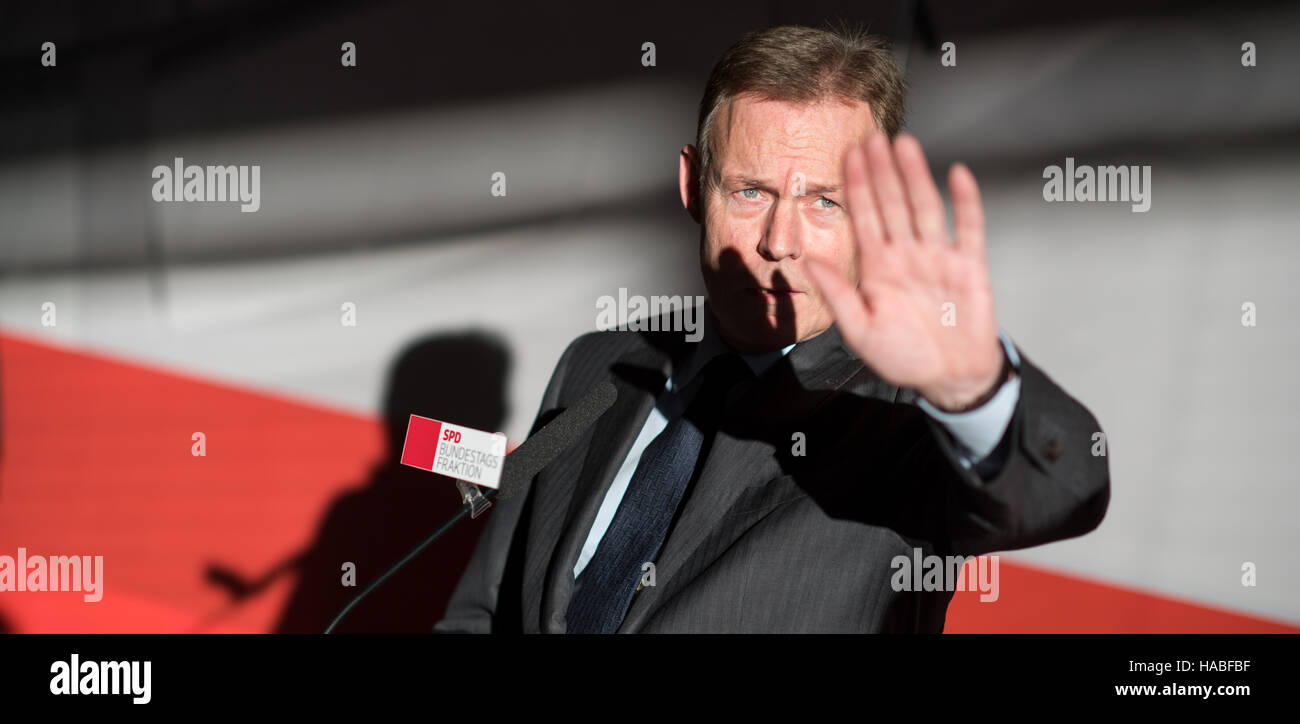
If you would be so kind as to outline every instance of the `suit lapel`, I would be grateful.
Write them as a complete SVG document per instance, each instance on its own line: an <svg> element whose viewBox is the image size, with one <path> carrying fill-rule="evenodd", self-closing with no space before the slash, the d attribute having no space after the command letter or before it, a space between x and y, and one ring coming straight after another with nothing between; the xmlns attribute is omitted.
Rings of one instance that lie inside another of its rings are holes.
<svg viewBox="0 0 1300 724"><path fill-rule="evenodd" d="M540 541L529 543L530 556L537 556L536 566L545 565L545 580L543 586L529 586L540 598L540 627L546 633L561 633L574 581L572 571L608 488L644 424L671 370L672 358L671 352L642 343L610 365L610 378L619 393L615 404L595 425L581 470L574 485L566 485L564 480L554 480L551 488L554 493L569 495L563 520L538 521L546 527L539 534ZM554 547L545 544L559 537ZM549 554L549 560L540 559Z"/></svg>
<svg viewBox="0 0 1300 724"><path fill-rule="evenodd" d="M657 586L647 587L636 595L619 632L636 632L660 603L707 561L690 562L691 555L709 535L714 534L722 519L745 489L764 485L782 473L775 456L773 442L783 439L788 444L790 433L835 391L863 372L865 367L845 349L837 329L833 326L824 333L798 346L760 377L743 385L728 412L694 488L656 563Z"/></svg>

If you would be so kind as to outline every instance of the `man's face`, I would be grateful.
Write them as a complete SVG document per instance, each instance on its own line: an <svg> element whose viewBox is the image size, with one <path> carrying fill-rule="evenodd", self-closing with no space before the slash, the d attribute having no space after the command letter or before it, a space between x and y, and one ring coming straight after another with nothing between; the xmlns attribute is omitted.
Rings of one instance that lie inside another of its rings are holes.
<svg viewBox="0 0 1300 724"><path fill-rule="evenodd" d="M857 250L843 192L842 159L849 148L864 141L875 126L867 103L848 104L834 99L812 104L798 104L740 96L721 109L713 128L716 152L714 163L721 181L694 199L694 174L689 168L696 149L684 148L680 178L684 204L702 224L701 265L710 304L724 340L743 352L770 351L817 336L833 323L832 312L805 273L805 260L814 257L857 282Z"/></svg>

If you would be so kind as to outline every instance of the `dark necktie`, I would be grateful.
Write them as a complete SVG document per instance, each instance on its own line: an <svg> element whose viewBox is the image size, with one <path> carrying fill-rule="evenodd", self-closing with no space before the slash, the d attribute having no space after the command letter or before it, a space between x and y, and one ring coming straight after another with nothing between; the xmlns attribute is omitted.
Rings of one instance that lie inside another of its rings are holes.
<svg viewBox="0 0 1300 724"><path fill-rule="evenodd" d="M753 373L736 353L726 353L711 360L701 373L697 390L686 412L672 421L645 448L618 508L594 555L576 580L566 617L567 633L613 633L621 625L643 574L643 563L656 561L684 493L700 465L701 453L714 436L728 391Z"/></svg>

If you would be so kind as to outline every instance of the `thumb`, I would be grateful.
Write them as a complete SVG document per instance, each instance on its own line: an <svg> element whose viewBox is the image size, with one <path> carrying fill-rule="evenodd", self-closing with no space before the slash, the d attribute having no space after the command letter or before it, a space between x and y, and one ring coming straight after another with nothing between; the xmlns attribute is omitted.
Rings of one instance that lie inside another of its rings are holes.
<svg viewBox="0 0 1300 724"><path fill-rule="evenodd" d="M851 345L855 345L864 335L869 325L869 312L864 298L857 288L852 285L836 270L822 262L808 258L805 262L809 276L817 290L831 310L840 329L840 333Z"/></svg>

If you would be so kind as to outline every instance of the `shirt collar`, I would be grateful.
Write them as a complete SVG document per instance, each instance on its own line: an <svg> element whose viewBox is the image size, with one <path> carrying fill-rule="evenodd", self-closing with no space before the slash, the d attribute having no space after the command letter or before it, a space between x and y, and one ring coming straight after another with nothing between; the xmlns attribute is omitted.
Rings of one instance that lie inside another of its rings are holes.
<svg viewBox="0 0 1300 724"><path fill-rule="evenodd" d="M687 386L712 359L724 353L735 352L744 360L756 376L760 376L785 355L789 353L797 344L791 344L779 350L764 353L748 354L739 353L724 341L718 331L711 312L706 309L707 313L703 314L703 329L702 336L679 370L674 370L671 381L673 390L679 390Z"/></svg>

